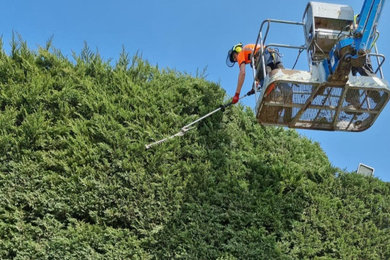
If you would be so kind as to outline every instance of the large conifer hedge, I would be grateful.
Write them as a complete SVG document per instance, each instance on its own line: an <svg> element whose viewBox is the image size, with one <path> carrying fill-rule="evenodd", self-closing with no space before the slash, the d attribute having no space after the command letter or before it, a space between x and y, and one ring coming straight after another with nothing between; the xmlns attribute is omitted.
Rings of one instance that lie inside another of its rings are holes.
<svg viewBox="0 0 390 260"><path fill-rule="evenodd" d="M238 105L204 120L184 136L146 150L146 144L176 133L182 126L211 111L227 100L220 85L207 81L202 75L194 76L152 66L138 56L131 58L123 52L114 66L86 47L70 59L48 44L36 51L30 50L24 41L12 41L12 50L8 55L1 47L0 58L0 259L250 259L390 259L390 185L377 179L344 173L332 166L318 144L300 136L295 131L258 125L251 110Z"/></svg>

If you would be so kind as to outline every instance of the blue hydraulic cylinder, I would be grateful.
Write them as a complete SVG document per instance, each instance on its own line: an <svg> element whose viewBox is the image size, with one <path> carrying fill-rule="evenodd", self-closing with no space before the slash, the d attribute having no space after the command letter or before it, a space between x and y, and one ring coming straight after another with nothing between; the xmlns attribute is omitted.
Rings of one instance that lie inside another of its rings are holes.
<svg viewBox="0 0 390 260"><path fill-rule="evenodd" d="M358 18L358 24L357 28L354 33L355 42L356 50L359 53L367 50L371 48L372 43L375 36L376 27L382 11L385 0L365 0Z"/></svg>

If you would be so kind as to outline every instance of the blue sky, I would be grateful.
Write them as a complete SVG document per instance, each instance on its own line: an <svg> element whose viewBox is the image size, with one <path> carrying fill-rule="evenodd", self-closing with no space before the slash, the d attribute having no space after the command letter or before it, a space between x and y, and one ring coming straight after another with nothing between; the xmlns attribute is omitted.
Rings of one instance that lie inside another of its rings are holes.
<svg viewBox="0 0 390 260"><path fill-rule="evenodd" d="M304 0L243 1L221 0L151 0L147 1L115 0L69 0L65 1L41 0L30 1L12 0L4 0L0 13L0 28L5 51L9 52L12 32L19 33L32 50L44 45L52 35L54 46L71 59L73 51L80 54L85 40L92 50L97 50L104 59L112 59L114 63L118 58L123 46L130 55L139 52L145 60L162 68L168 67L194 75L206 68L206 79L220 83L230 97L234 95L237 79L238 67L229 68L224 64L228 49L237 42L250 43L255 42L261 22L267 18L296 21L301 21L304 10L308 1ZM375 176L385 181L390 181L389 156L390 138L388 128L390 121L390 105L388 105L370 129L360 133L356 133L297 130L300 134L320 143L333 165L349 171L356 170L360 162L375 168ZM302 29L294 26L271 27L269 42L296 44L303 44L304 38ZM380 52L390 57L389 36L390 8L386 2L379 24L380 37L377 43ZM325 2L351 5L356 14L360 10L364 0L329 0ZM295 61L296 51L281 50L285 67L291 67ZM309 69L304 55L296 68L303 70ZM241 103L254 108L255 98L251 97ZM242 94L250 89L251 80L249 75L244 85ZM390 65L388 61L383 66L385 76L390 77ZM178 129L171 129L173 133Z"/></svg>

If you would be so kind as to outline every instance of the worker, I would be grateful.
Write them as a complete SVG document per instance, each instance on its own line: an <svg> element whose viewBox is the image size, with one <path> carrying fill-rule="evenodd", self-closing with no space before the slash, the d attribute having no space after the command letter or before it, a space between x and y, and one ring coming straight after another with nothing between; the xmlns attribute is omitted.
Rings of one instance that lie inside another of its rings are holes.
<svg viewBox="0 0 390 260"><path fill-rule="evenodd" d="M255 64L258 64L257 67L262 68L261 63L259 59L259 51L260 47L259 45L255 46L255 44L248 44L244 46L242 43L240 43L233 46L229 51L227 56L226 63L228 67L233 67L236 61L239 66L239 73L237 85L235 95L232 100L233 105L238 102L242 86L245 80L245 64L251 64L251 55L254 54L255 60ZM268 74L274 69L280 68L284 68L282 63L278 51L267 48L264 52L264 60L266 64L266 74ZM256 75L256 82L258 83L262 82L263 78L264 78L262 69L259 69Z"/></svg>

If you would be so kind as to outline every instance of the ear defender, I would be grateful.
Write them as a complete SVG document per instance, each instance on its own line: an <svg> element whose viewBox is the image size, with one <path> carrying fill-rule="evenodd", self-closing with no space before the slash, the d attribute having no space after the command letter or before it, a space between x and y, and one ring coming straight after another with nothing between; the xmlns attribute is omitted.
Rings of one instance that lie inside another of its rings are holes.
<svg viewBox="0 0 390 260"><path fill-rule="evenodd" d="M243 44L242 43L238 43L240 44L235 44L237 45L233 46L233 51L239 53L242 51Z"/></svg>

